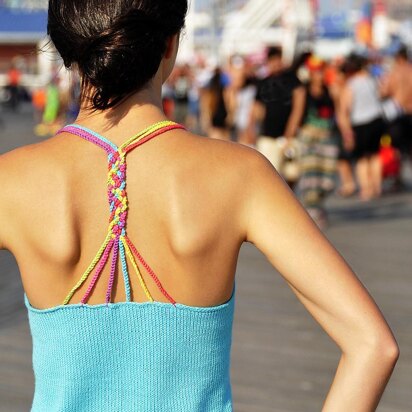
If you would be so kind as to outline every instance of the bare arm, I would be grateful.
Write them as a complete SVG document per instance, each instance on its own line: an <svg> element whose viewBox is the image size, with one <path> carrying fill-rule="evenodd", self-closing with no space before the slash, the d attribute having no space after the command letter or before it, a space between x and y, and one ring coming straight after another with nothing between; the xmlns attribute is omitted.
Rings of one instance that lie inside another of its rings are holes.
<svg viewBox="0 0 412 412"><path fill-rule="evenodd" d="M237 91L233 86L229 86L224 89L223 94L225 104L227 111L227 125L232 126L234 121L234 117L237 109Z"/></svg>
<svg viewBox="0 0 412 412"><path fill-rule="evenodd" d="M300 301L342 351L341 357L334 380L321 412L370 412L374 411L382 395L399 355L399 350L395 339L382 314L371 296L344 259L318 228L287 185L267 159L259 153L249 152L246 169L254 171L243 190L242 211L245 240L253 244L264 253L270 262L281 274Z"/></svg>
<svg viewBox="0 0 412 412"><path fill-rule="evenodd" d="M354 141L355 138L351 123L350 115L353 99L352 91L347 86L342 90L342 95L340 99L340 103L338 104L337 119L338 125L340 129L343 139L345 149L349 151L353 150L355 142Z"/></svg>
<svg viewBox="0 0 412 412"><path fill-rule="evenodd" d="M3 211L1 203L0 202L0 250L5 250L6 248L5 243L5 239L3 238L4 234L3 230L5 217L4 211ZM1 202L1 199L0 201Z"/></svg>
<svg viewBox="0 0 412 412"><path fill-rule="evenodd" d="M258 124L262 122L265 116L265 107L261 102L257 101L255 101L250 112L248 129L248 133L249 133L253 141L256 142L257 138L256 134L256 130L257 124Z"/></svg>
<svg viewBox="0 0 412 412"><path fill-rule="evenodd" d="M208 88L204 87L205 88L201 88L199 92L200 96L200 108L201 126L204 132L208 131L211 124L211 112L210 108L211 94Z"/></svg>
<svg viewBox="0 0 412 412"><path fill-rule="evenodd" d="M383 77L382 81L380 82L379 87L380 96L383 98L387 98L392 96L394 92L394 74L395 73L391 72L390 73Z"/></svg>
<svg viewBox="0 0 412 412"><path fill-rule="evenodd" d="M332 85L328 87L328 89L329 93L333 100L336 112L339 110L341 94L343 87L342 87L338 85Z"/></svg>
<svg viewBox="0 0 412 412"><path fill-rule="evenodd" d="M306 101L306 95L305 88L301 86L297 88L293 91L292 102L292 111L290 116L284 133L286 138L292 138L296 137L298 129L302 121L304 113Z"/></svg>
<svg viewBox="0 0 412 412"><path fill-rule="evenodd" d="M12 159L11 151L7 153L0 156L0 180L2 183L2 192L0 196L0 250L7 250L7 238L11 230L10 227L10 199L13 199L13 195L11 186L7 182L14 180L12 175L13 169L13 165L19 164L20 161ZM12 151L16 153L16 150Z"/></svg>

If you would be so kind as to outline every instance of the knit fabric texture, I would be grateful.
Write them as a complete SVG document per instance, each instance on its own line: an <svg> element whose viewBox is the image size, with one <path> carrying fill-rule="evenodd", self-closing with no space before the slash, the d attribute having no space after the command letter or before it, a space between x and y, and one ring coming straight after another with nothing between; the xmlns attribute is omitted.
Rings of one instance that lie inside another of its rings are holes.
<svg viewBox="0 0 412 412"><path fill-rule="evenodd" d="M222 305L211 307L194 307L177 303L164 288L159 278L137 249L127 234L128 199L126 185L127 153L166 131L184 128L173 122L165 121L154 124L131 138L119 147L109 140L87 128L75 124L67 126L60 131L82 138L97 145L106 151L108 156L108 195L110 215L107 235L95 257L61 305L48 309L36 309L30 303L28 297L24 295L33 342L33 366L35 378L35 391L31 412L232 412L230 376L230 358L235 295L234 288L231 299ZM93 305L87 303L105 266L109 261L112 253L105 303ZM111 303L118 267L121 268L126 294L126 302ZM148 300L141 303L133 302L130 283L130 269L133 269ZM169 303L154 302L148 281L159 289ZM76 292L89 280L88 287L80 303L70 303Z"/></svg>
<svg viewBox="0 0 412 412"><path fill-rule="evenodd" d="M130 302L98 305L69 305L40 311L31 307L25 296L33 342L33 366L35 377L35 392L31 412L232 412L230 374L230 355L234 306L234 293L230 301L220 306L208 308L198 308L159 302L139 303Z"/></svg>

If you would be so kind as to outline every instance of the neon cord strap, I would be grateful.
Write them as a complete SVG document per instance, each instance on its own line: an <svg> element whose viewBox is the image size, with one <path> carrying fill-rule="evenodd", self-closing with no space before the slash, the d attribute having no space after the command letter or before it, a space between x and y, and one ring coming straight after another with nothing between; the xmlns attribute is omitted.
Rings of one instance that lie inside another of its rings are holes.
<svg viewBox="0 0 412 412"><path fill-rule="evenodd" d="M76 291L81 288L95 268L96 270L80 303L86 304L105 266L109 259L109 255L113 251L108 285L106 295L106 304L110 304L116 271L117 262L120 255L127 302L131 302L131 294L130 281L127 264L128 257L136 273L143 291L150 302L154 300L136 263L136 257L149 274L158 288L171 304L175 305L176 301L166 292L159 279L137 250L127 235L126 227L128 212L128 199L126 189L126 173L127 169L126 156L132 150L157 136L174 129L185 129L182 125L169 121L164 121L152 125L128 140L119 147L104 137L85 127L74 124L66 126L57 133L59 134L64 132L76 135L101 147L108 153L108 195L110 210L108 233L97 254L81 278L64 300L63 305L68 305Z"/></svg>

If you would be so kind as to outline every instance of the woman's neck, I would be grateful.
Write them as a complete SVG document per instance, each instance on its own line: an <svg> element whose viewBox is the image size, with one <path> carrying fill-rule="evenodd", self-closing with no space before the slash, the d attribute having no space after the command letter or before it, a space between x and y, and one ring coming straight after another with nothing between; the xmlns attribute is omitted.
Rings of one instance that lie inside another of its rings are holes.
<svg viewBox="0 0 412 412"><path fill-rule="evenodd" d="M81 106L80 111L75 123L82 125L103 134L109 138L112 136L113 141L117 140L113 137L120 136L120 141L124 141L124 136L128 137L151 124L167 119L163 111L161 93L161 85L154 85L152 84L143 90L131 96L115 107L102 111L94 111L88 107L85 101Z"/></svg>

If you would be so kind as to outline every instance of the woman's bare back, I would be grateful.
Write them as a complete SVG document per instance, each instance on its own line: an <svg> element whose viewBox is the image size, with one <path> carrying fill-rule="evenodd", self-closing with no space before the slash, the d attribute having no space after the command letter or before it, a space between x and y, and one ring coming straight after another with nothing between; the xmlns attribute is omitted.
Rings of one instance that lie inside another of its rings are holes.
<svg viewBox="0 0 412 412"><path fill-rule="evenodd" d="M177 302L193 306L213 306L227 301L231 296L239 249L245 240L238 206L242 199L242 183L248 174L242 163L242 156L251 149L234 143L199 137L184 131L171 131L138 147L127 155L127 189L129 204L127 228L128 236L157 275L165 288ZM26 292L32 305L38 308L47 308L61 304L68 293L81 277L99 249L107 234L109 214L109 205L107 197L107 155L102 149L76 136L64 133L41 143L28 146L9 153L3 160L12 184L6 186L15 202L10 208L10 218L2 238L7 239L6 247L16 256ZM108 263L88 303L104 303L110 268ZM136 275L131 271L130 275L134 301L146 301ZM125 301L124 285L121 280L115 283L112 301ZM148 280L148 286L155 300L165 301L165 297ZM87 283L75 293L72 302L78 304L87 287ZM129 136L119 137L115 143L122 144ZM142 267L143 277L149 278ZM121 270L119 262L117 276Z"/></svg>
<svg viewBox="0 0 412 412"><path fill-rule="evenodd" d="M169 133L151 141L129 154L127 184L129 203L128 235L158 276L166 289L177 302L192 306L215 306L227 301L231 296L239 248L244 241L254 244L279 271L300 301L341 349L343 354L322 411L352 410L375 411L399 355L399 349L388 325L373 299L344 259L317 227L267 159L251 148L233 143L197 137L186 132L180 131ZM105 152L96 146L70 135L60 135L43 143L22 148L0 157L0 179L3 183L3 196L0 200L0 216L3 222L0 232L0 248L9 249L17 258L26 292L33 307L44 308L59 305L87 268L106 236L109 213L106 196L107 160ZM88 303L104 303L109 272L107 267ZM119 281L114 287L113 301L125 301L124 287ZM133 301L146 300L132 276ZM155 300L165 301L164 297L152 284L151 291ZM84 287L72 299L78 303L85 292ZM368 389L362 384L367 378Z"/></svg>

